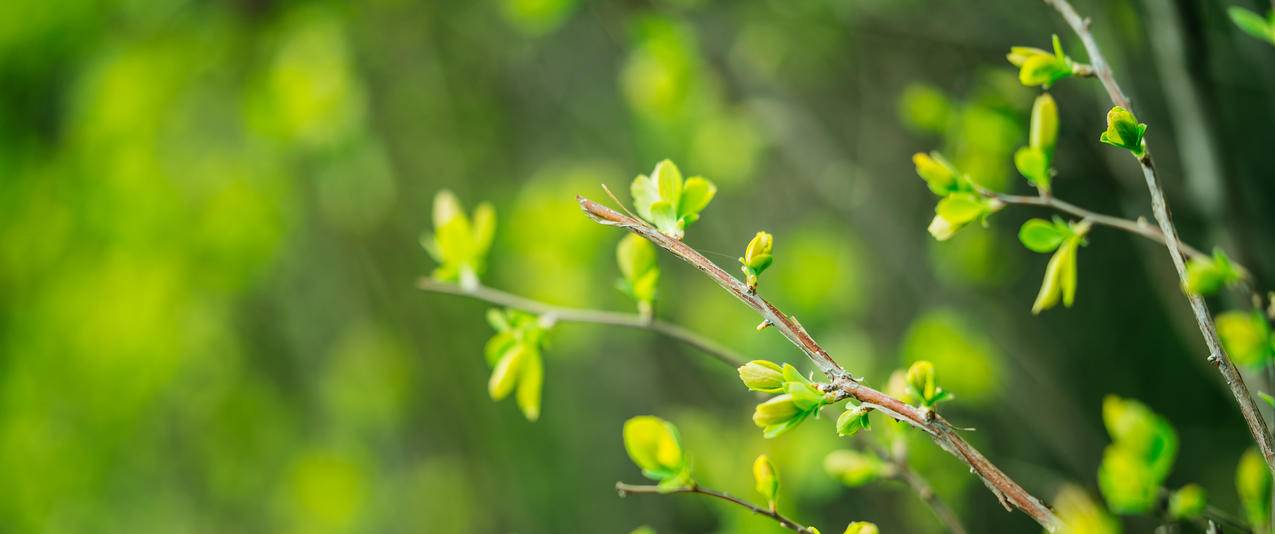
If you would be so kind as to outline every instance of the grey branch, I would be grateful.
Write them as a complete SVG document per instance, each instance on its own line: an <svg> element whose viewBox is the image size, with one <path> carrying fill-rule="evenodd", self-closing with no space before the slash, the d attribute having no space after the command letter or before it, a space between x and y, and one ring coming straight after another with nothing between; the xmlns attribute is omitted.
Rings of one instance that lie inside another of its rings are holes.
<svg viewBox="0 0 1275 534"><path fill-rule="evenodd" d="M1238 369L1226 354L1206 303L1200 295L1188 294L1187 298L1209 352L1208 362L1217 367L1236 400L1252 436L1272 472L1275 472L1275 444L1264 420ZM1081 17L1067 0L1043 0L1058 11L1083 42L1094 70L1113 103L1126 109L1133 110L1130 101L1121 89L1089 29L1089 21ZM1174 225L1148 148L1143 156L1138 160L1151 198L1152 210L1179 278L1185 286L1187 280L1184 257L1184 250Z"/></svg>
<svg viewBox="0 0 1275 534"><path fill-rule="evenodd" d="M1019 508L1052 533L1063 525L1051 510L1010 478L961 437L946 420L931 410L924 410L910 405L857 381L826 352L794 318L786 315L697 251L680 241L661 234L650 226L583 197L577 197L582 209L596 222L625 229L647 239L701 271L721 287L752 308L798 348L803 351L830 380L830 390L841 398L854 398L927 433L936 444L968 465L1008 510Z"/></svg>
<svg viewBox="0 0 1275 534"><path fill-rule="evenodd" d="M634 313L623 313L599 310L561 307L530 299L491 288L480 286L468 289L457 284L445 283L423 277L416 282L418 288L426 291L464 296L501 306L518 309L536 314L551 321L598 324L648 330L682 342L694 347L722 362L736 368L744 364L745 358L716 342L678 325L655 319L650 319Z"/></svg>
<svg viewBox="0 0 1275 534"><path fill-rule="evenodd" d="M774 511L760 507L726 493L702 487L697 485L665 490L656 486L646 485L631 485L617 482L615 486L621 497L631 494L697 494L717 498L743 507L759 515L771 518L784 527L799 533L810 534L817 534L817 530L800 524Z"/></svg>

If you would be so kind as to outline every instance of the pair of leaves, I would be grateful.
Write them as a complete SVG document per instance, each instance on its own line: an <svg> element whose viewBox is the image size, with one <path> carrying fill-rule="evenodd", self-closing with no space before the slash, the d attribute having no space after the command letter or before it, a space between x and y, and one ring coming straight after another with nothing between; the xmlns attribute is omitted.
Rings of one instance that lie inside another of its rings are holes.
<svg viewBox="0 0 1275 534"><path fill-rule="evenodd" d="M985 226L990 215L1004 207L1003 203L997 199L984 197L975 193L967 193L963 192L949 194L936 205L935 216L926 230L938 241L944 241L951 238L957 232L968 224L976 220Z"/></svg>
<svg viewBox="0 0 1275 534"><path fill-rule="evenodd" d="M1275 46L1275 10L1271 11L1266 18L1255 12L1238 6L1233 6L1228 9L1228 14L1234 23L1243 31L1251 36L1262 40Z"/></svg>
<svg viewBox="0 0 1275 534"><path fill-rule="evenodd" d="M845 437L852 437L861 430L871 430L869 415L872 409L851 402L847 402L846 409L838 418L836 422L836 428L838 436Z"/></svg>
<svg viewBox="0 0 1275 534"><path fill-rule="evenodd" d="M637 302L639 311L644 316L650 316L652 312L652 304L655 300L660 275L660 271L657 263L655 247L647 240L635 234L627 234L617 246L616 255L622 278L616 282L618 288Z"/></svg>
<svg viewBox="0 0 1275 534"><path fill-rule="evenodd" d="M1044 93L1035 100L1032 111L1028 146L1019 148L1014 155L1014 162L1017 169L1026 180L1043 193L1049 193L1052 175L1051 165L1058 133L1058 115L1056 102L1048 93Z"/></svg>
<svg viewBox="0 0 1275 534"><path fill-rule="evenodd" d="M755 391L780 394L756 406L753 417L754 424L763 429L763 436L768 439L776 437L794 428L810 416L817 416L822 407L826 404L824 393L792 366L786 363L781 367L770 361L756 360L738 368L741 379L748 388Z"/></svg>
<svg viewBox="0 0 1275 534"><path fill-rule="evenodd" d="M760 274L770 266L773 261L773 235L760 230L749 243L746 248L745 255L738 260L742 265L741 270L745 276L745 282L749 289L755 291Z"/></svg>
<svg viewBox="0 0 1275 534"><path fill-rule="evenodd" d="M1178 445L1176 433L1168 422L1139 402L1110 395L1103 400L1103 421L1113 442L1106 448L1099 471L1099 487L1111 510L1119 514L1136 514L1148 512L1155 506L1162 483L1169 473L1175 459Z"/></svg>
<svg viewBox="0 0 1275 534"><path fill-rule="evenodd" d="M1030 47L1012 47L1007 57L1010 63L1019 68L1019 81L1026 86L1040 86L1046 89L1059 80L1072 76L1076 71L1076 63L1064 53L1060 40L1056 34L1052 36L1053 53L1041 49Z"/></svg>
<svg viewBox="0 0 1275 534"><path fill-rule="evenodd" d="M466 215L454 194L443 189L435 195L432 217L434 226L432 235L428 234L422 235L420 242L429 255L440 264L431 275L434 279L442 281L458 281L467 286L475 286L485 267L485 260L493 239L496 222L495 212L491 205L483 202L475 209L472 219Z"/></svg>
<svg viewBox="0 0 1275 534"><path fill-rule="evenodd" d="M674 163L667 159L658 163L650 176L640 175L634 179L631 185L631 193L637 213L662 233L676 239L681 239L687 226L698 220L699 214L711 201L716 193L716 186L702 177L692 177L683 181L682 174Z"/></svg>
<svg viewBox="0 0 1275 534"><path fill-rule="evenodd" d="M1235 364L1255 369L1267 365L1275 355L1275 340L1266 317L1258 309L1251 312L1230 311L1220 314L1214 319L1219 336L1228 355Z"/></svg>
<svg viewBox="0 0 1275 534"><path fill-rule="evenodd" d="M642 471L644 476L658 482L659 489L669 491L692 485L691 470L691 463L688 456L683 451L678 430L673 424L656 416L637 416L626 421L623 428L623 439L626 450L631 459Z"/></svg>
<svg viewBox="0 0 1275 534"><path fill-rule="evenodd" d="M1145 156L1146 150L1144 136L1148 126L1143 123L1139 123L1134 115L1129 111L1119 106L1113 106L1107 114L1107 128L1100 136L1100 142L1128 150L1136 157L1141 158Z"/></svg>
<svg viewBox="0 0 1275 534"><path fill-rule="evenodd" d="M1019 232L1020 241L1030 250L1040 253L1054 253L1047 265L1042 284L1032 308L1033 314L1038 314L1057 305L1060 301L1069 308L1074 302L1077 285L1077 260L1078 248L1085 243L1084 237L1091 226L1087 221L1069 224L1056 217L1051 222L1040 219L1031 219L1024 223Z"/></svg>
<svg viewBox="0 0 1275 534"><path fill-rule="evenodd" d="M501 311L494 309L488 311L488 321L497 332L487 343L484 351L487 362L493 369L488 384L489 396L495 401L503 400L511 393L515 393L515 400L520 410L529 421L536 421L540 414L544 373L543 360L541 350L546 329L542 326L536 316L516 310Z"/></svg>
<svg viewBox="0 0 1275 534"><path fill-rule="evenodd" d="M1220 248L1215 249L1211 258L1191 258L1186 265L1187 279L1184 284L1184 290L1191 294L1208 295L1215 293L1223 287L1235 285L1241 281L1242 275L1238 268Z"/></svg>
<svg viewBox="0 0 1275 534"><path fill-rule="evenodd" d="M931 362L923 360L912 363L905 376L908 389L908 400L927 408L932 407L947 400L951 400L952 395L937 385L935 367Z"/></svg>
<svg viewBox="0 0 1275 534"><path fill-rule="evenodd" d="M937 152L914 154L913 159L917 174L922 178L933 193L942 197L935 209L935 215L928 228L929 233L939 241L947 240L967 224L975 220L980 220L985 224L988 216L1002 208L1003 204L997 200L979 195L969 177L963 174Z"/></svg>

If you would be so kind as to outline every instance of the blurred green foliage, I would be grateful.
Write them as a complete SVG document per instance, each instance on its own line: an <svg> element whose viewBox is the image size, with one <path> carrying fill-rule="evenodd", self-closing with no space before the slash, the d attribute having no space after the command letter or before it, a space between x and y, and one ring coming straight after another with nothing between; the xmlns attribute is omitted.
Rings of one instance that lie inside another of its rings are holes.
<svg viewBox="0 0 1275 534"><path fill-rule="evenodd" d="M418 246L438 190L449 189L469 207L488 201L500 215L483 282L555 304L629 310L633 300L614 290L616 233L580 216L573 195L600 197L667 157L722 188L686 240L726 266L759 228L775 234L775 257L760 290L803 323L837 360L874 385L917 360L933 361L940 383L957 398L941 407L974 443L1041 496L1075 481L1057 507L1103 526L1110 521L1082 495L1097 494L1102 396L1112 391L1139 400L1177 425L1179 462L1168 482L1199 481L1215 505L1235 511L1269 502L1270 481L1237 464L1249 441L1223 388L1213 387L1190 328L1178 325L1178 289L1158 282L1164 251L1140 255L1124 235L1096 235L1080 262L1093 298L1038 319L1023 313L1041 266L1012 245L1024 212L933 244L924 231L935 200L917 185L909 155L935 144L982 187L1021 192L1012 153L1027 142L1032 93L1002 59L1008 45L1041 41L1059 27L1048 11L1005 0L969 7L917 0L780 2L511 0L407 2L11 0L0 2L0 407L0 532L630 532L644 524L658 532L767 532L778 527L748 512L694 499L617 499L611 485L640 476L625 455L619 428L634 414L655 413L678 425L698 477L738 496L755 491L749 464L763 452L783 471L782 508L830 533L851 519L872 520L886 532L937 530L925 507L896 482L847 488L824 470L824 457L849 448L827 414L769 441L747 419L757 399L697 351L642 332L563 324L544 345L543 415L532 425L510 404L489 402L484 304L413 290L413 280L439 266ZM1174 128L1138 19L1139 1L1086 5L1153 134L1184 236L1194 242L1234 232L1227 249L1262 281L1274 275L1268 204L1275 194L1264 165L1272 117L1269 47L1239 34L1220 4L1184 1L1195 82L1203 87L1226 169L1227 218L1212 221L1182 189ZM1145 213L1141 191L1095 149L1105 109L1093 88L1076 79L1055 88L1061 120L1053 190L1099 211ZM753 314L689 268L658 254L661 288L654 312L754 357L809 366L774 329L757 333ZM958 461L879 415L867 434L902 435L912 464L977 532L1030 530L1023 516L1005 513ZM1269 333L1228 314L1228 346L1249 347L1253 363L1270 359ZM1041 425L1068 425L1081 466L1047 446Z"/></svg>

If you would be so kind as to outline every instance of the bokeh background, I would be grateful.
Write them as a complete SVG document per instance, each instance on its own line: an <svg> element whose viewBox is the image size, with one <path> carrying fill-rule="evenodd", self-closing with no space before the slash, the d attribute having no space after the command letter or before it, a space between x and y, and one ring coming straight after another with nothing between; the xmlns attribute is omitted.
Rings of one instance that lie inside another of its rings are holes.
<svg viewBox="0 0 1275 534"><path fill-rule="evenodd" d="M620 444L621 423L634 414L657 414L678 424L703 482L751 498L750 460L767 451L781 469L784 512L835 533L851 519L875 520L887 532L934 532L930 513L899 484L846 489L822 471L823 456L852 443L836 438L826 417L770 442L748 420L755 400L726 369L691 349L639 331L561 324L549 341L543 416L536 424L486 395L484 303L413 289L434 266L418 244L436 190L451 188L468 207L487 199L497 208L499 224L486 284L557 304L627 310L633 305L614 288L616 231L588 223L573 203L577 192L601 198L603 182L618 191L666 156L719 184L719 196L686 238L728 269L756 229L775 233L777 261L765 277L764 293L805 325L847 367L875 384L911 360L930 358L957 399L944 410L986 454L1030 489L1049 498L1067 480L1094 491L1105 436L1099 406L1107 392L1141 400L1175 424L1182 442L1170 486L1199 481L1217 506L1237 512L1233 468L1250 439L1203 348L1162 247L1100 228L1080 254L1080 291L1075 308L1028 313L1047 258L1017 244L1017 225L1038 212L1014 207L942 244L925 234L934 199L911 169L910 154L939 147L987 187L1026 192L1009 156L1024 142L1032 91L1021 86L1003 56L1012 44L1046 47L1052 31L1081 59L1083 50L1044 3L1013 0L618 1L550 0L303 2L280 1L8 0L0 3L0 532L627 532L643 524L662 532L764 532L775 528L763 519L695 497L616 496L615 481L642 481ZM1079 0L1149 130L1174 211L1185 239L1206 249L1220 243L1269 287L1275 276L1275 186L1270 163L1275 102L1275 49L1236 31L1223 12L1228 3L1260 7L1252 0ZM1056 193L1095 210L1132 217L1151 215L1133 160L1096 142L1108 101L1093 81L1066 80L1053 91L1063 113ZM777 333L752 331L757 318L697 273L665 256L659 313L754 357L804 363ZM912 459L975 532L1036 532L1024 515L1007 513L959 464L919 438ZM1223 297L1215 309L1242 306Z"/></svg>

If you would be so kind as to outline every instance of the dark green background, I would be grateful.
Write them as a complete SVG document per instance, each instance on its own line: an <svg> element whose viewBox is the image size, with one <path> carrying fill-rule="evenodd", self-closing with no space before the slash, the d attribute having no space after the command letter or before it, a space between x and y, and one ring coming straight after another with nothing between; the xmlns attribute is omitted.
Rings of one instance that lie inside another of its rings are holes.
<svg viewBox="0 0 1275 534"><path fill-rule="evenodd" d="M1080 289L1075 308L1028 313L1047 258L1017 244L1017 225L1040 212L1014 207L940 245L924 232L935 200L912 171L911 153L939 147L985 185L1025 193L1009 157L1023 143L1031 97L1003 57L1012 44L1046 47L1052 31L1083 61L1082 47L1043 3L1020 0L601 1L555 0L326 2L8 0L0 3L0 531L16 532L625 532L647 523L661 532L754 532L775 528L764 520L696 497L615 496L613 482L642 480L623 452L619 428L630 415L657 414L680 425L702 482L751 498L751 458L769 452L785 484L780 509L831 534L853 519L874 520L887 532L923 532L937 527L926 509L898 484L842 488L820 467L827 452L851 443L835 438L828 417L770 442L748 421L754 402L732 373L691 349L641 332L563 324L548 349L543 417L534 425L486 396L484 304L413 290L413 280L434 267L418 244L435 191L449 187L468 206L491 200L500 219L487 284L558 304L630 310L614 284L616 231L588 223L573 203L577 192L600 198L602 182L618 191L665 156L719 184L719 195L686 239L729 270L755 230L776 234L776 262L763 278L763 293L798 319L845 365L874 384L911 359L930 358L957 399L943 409L993 461L1046 500L1067 480L1096 492L1095 474L1106 439L1098 411L1105 393L1140 399L1174 423L1182 442L1170 486L1199 481L1219 507L1238 512L1232 478L1248 434L1206 354L1161 246L1099 228L1079 255ZM1239 33L1225 17L1228 2L1258 8L1254 1L1080 1L1148 132L1183 237L1204 249L1220 244L1265 282L1275 280L1275 186L1271 166L1275 48ZM1097 141L1109 103L1094 80L1064 80L1054 91L1063 117L1055 192L1090 209L1132 217L1151 215L1135 161ZM775 331L753 333L756 317L697 273L666 256L659 314L754 356L808 365ZM960 465L920 438L912 449L916 464L975 532L1035 531L1024 515L1007 513Z"/></svg>

